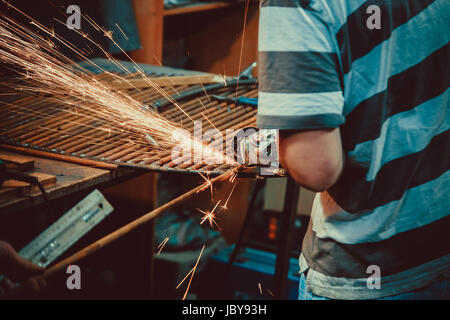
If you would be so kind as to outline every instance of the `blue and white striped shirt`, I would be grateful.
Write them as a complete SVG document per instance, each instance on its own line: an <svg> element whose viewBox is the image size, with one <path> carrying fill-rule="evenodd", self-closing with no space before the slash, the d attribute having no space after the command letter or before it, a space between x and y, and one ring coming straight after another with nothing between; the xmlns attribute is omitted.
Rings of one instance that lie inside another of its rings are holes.
<svg viewBox="0 0 450 320"><path fill-rule="evenodd" d="M307 285L314 294L337 299L367 299L399 294L419 288L450 274L450 105L450 6L448 0L264 0L261 4L259 46L259 100L257 123L262 128L300 129L340 128L344 151L347 157L342 176L334 186L316 196L310 225L304 240L300 262L302 271L308 268ZM370 264L380 266L382 287L378 290L367 289L367 268ZM381 29L368 29L366 20L371 16L366 9L372 5L379 6Z"/></svg>

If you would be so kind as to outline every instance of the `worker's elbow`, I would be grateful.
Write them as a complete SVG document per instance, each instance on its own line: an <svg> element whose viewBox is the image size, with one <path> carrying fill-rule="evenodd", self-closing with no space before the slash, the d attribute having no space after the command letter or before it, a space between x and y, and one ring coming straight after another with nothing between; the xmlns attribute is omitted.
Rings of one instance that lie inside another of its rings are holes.
<svg viewBox="0 0 450 320"><path fill-rule="evenodd" d="M286 164L287 170L293 179L302 186L315 192L321 192L327 190L337 182L341 174L343 165L342 162L337 159L330 158L328 159L321 159L311 160L313 163L304 163L294 162Z"/></svg>
<svg viewBox="0 0 450 320"><path fill-rule="evenodd" d="M315 172L307 172L303 174L303 177L298 177L297 180L298 183L311 190L316 192L320 192L324 191L328 189L336 183L340 175L342 168L338 164L334 163L324 164L318 167Z"/></svg>
<svg viewBox="0 0 450 320"><path fill-rule="evenodd" d="M336 129L332 130L315 130L290 133L285 133L281 136L280 143L280 162L297 183L313 191L320 192L328 189L337 182L343 169L343 155L339 130Z"/></svg>

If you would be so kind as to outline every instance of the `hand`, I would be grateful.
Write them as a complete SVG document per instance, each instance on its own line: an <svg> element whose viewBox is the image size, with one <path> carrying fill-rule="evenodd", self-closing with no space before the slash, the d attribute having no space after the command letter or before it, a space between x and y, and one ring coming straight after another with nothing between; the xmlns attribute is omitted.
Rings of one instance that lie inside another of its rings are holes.
<svg viewBox="0 0 450 320"><path fill-rule="evenodd" d="M9 243L0 240L0 274L6 276L0 282L0 297L8 297L18 292L19 285L15 284L18 282L23 282L20 284L21 294L29 296L37 296L46 285L45 280L43 279L38 280L31 278L43 273L45 269L34 264L20 256Z"/></svg>

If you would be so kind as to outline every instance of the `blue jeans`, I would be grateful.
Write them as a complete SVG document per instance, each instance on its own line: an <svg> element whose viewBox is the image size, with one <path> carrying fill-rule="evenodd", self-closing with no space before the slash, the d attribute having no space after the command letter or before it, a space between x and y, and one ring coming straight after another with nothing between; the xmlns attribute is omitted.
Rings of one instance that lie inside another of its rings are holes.
<svg viewBox="0 0 450 320"><path fill-rule="evenodd" d="M432 283L427 286L417 290L393 296L385 297L377 299L375 300L450 300L450 279L446 279ZM299 286L299 294L298 299L301 300L331 300L331 299L313 294L312 292L307 291L306 286L306 280L305 273L302 273L300 277Z"/></svg>

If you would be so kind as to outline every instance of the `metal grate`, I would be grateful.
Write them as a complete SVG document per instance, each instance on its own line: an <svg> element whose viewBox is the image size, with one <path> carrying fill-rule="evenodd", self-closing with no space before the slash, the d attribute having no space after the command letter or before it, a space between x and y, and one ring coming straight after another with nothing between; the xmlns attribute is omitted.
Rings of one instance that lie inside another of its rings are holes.
<svg viewBox="0 0 450 320"><path fill-rule="evenodd" d="M107 119L92 118L90 114L81 112L77 114L69 112L69 107L59 105L53 101L51 96L40 96L23 94L14 96L1 95L1 100L8 103L0 106L0 143L22 147L26 150L37 150L53 154L64 155L66 159L87 159L130 167L137 167L151 170L166 171L200 172L213 175L221 173L228 169L230 165L216 165L185 163L177 165L171 161L171 152L157 152L149 146L133 144L127 136L127 132L109 134L100 128L108 124ZM256 109L250 106L238 105L231 103L217 101L204 94L188 97L181 100L176 99L191 119L202 121L203 132L214 126L224 135L226 129L237 129L255 125ZM257 97L256 81L247 81L240 82L239 87L233 86L228 87L217 85L207 93L233 97L237 94L249 97ZM160 114L170 120L178 123L192 134L194 129L193 122L175 106L169 104L161 108ZM139 89L125 89L128 94L138 101L150 106L161 100L161 95L152 88L143 88ZM167 93L176 97L194 89L203 90L209 86L193 85L180 85L175 87L167 86L162 87ZM109 73L98 74L99 79L108 82L117 80L114 76ZM130 74L122 77L128 79L138 79L140 75ZM208 121L203 117L202 113L210 120Z"/></svg>

